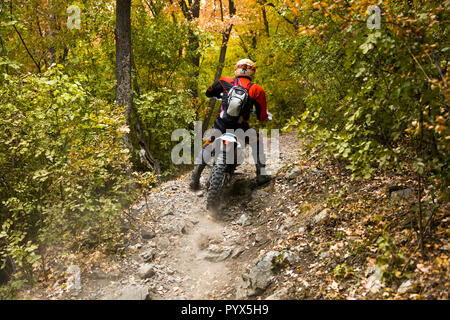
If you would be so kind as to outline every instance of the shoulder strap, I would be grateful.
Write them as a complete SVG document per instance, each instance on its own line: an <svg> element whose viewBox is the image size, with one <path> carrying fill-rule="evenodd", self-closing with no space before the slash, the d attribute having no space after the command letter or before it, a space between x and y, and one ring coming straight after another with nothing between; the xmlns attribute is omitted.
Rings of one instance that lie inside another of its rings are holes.
<svg viewBox="0 0 450 320"><path fill-rule="evenodd" d="M239 85L241 85L243 87L241 82L238 77L236 77L233 82L233 86L237 84L237 81L239 81ZM246 87L247 92L251 87L254 84L250 81Z"/></svg>

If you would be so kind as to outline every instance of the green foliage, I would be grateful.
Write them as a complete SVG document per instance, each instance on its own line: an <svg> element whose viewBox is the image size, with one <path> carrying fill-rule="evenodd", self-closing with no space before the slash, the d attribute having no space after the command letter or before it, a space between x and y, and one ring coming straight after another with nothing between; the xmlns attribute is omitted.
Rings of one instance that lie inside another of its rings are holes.
<svg viewBox="0 0 450 320"><path fill-rule="evenodd" d="M400 28L383 20L381 30L367 28L365 21L345 22L333 11L321 11L312 15L306 14L298 16L303 25L316 33L294 37L285 35L284 40L274 43L274 53L280 57L270 70L275 74L280 69L286 80L292 85L299 83L305 88L284 92L291 106L296 97L297 114L288 124L298 126L301 136L322 147L337 158L344 160L355 177L369 178L375 169L388 167L400 170L411 169L419 173L432 172L444 191L449 181L448 162L450 149L446 137L449 133L445 92L436 61L445 69L448 60L440 42L446 32L445 25L446 14L436 14L440 1L431 1L426 5L412 9L408 5L399 3L386 5L382 10L391 10L410 18ZM427 27L432 19L433 27ZM355 19L366 19L362 16Z"/></svg>
<svg viewBox="0 0 450 320"><path fill-rule="evenodd" d="M140 32L133 32L133 51L138 81L141 87L147 90L157 90L161 85L179 88L185 86L188 78L190 68L187 57L183 56L183 49L187 41L187 25L178 25L163 15L152 17L148 15L143 6L137 4L133 23L134 27Z"/></svg>
<svg viewBox="0 0 450 320"><path fill-rule="evenodd" d="M287 267L289 263L287 259L286 258L284 253L281 253L281 254L273 258L272 261L271 271L275 274L280 272L282 270Z"/></svg>
<svg viewBox="0 0 450 320"><path fill-rule="evenodd" d="M146 127L146 133L149 141L151 141L151 150L154 155L159 158L164 169L169 169L171 165L171 149L179 142L171 142L171 136L173 131L180 128L193 128L193 123L195 119L195 113L193 109L189 108L189 96L186 90L174 90L167 88L161 88L157 91L149 91L138 98L135 102L138 113Z"/></svg>
<svg viewBox="0 0 450 320"><path fill-rule="evenodd" d="M111 105L90 95L77 79L69 77L60 66L54 66L41 77L30 75L20 78L5 75L6 85L0 88L0 124L3 129L0 133L0 200L2 204L0 208L0 255L12 257L19 267L29 271L39 263L38 247L50 243L70 244L80 247L87 244L87 238L91 247L106 243L105 249L113 249L120 239L120 212L132 195L126 187L131 181L127 174L129 170L128 153L122 149L121 136L124 124L123 113Z"/></svg>
<svg viewBox="0 0 450 320"><path fill-rule="evenodd" d="M348 278L353 272L354 271L352 266L347 266L346 262L339 264L333 269L333 274L337 279L341 279Z"/></svg>
<svg viewBox="0 0 450 320"><path fill-rule="evenodd" d="M376 244L378 248L380 254L377 258L376 263L381 267L382 273L382 280L389 283L402 276L402 267L407 260L407 258L403 255L402 250L399 250L393 241L386 235L382 235L376 240Z"/></svg>
<svg viewBox="0 0 450 320"><path fill-rule="evenodd" d="M16 300L20 289L21 289L26 282L26 280L15 280L17 281L13 281L9 284L0 286L0 300Z"/></svg>

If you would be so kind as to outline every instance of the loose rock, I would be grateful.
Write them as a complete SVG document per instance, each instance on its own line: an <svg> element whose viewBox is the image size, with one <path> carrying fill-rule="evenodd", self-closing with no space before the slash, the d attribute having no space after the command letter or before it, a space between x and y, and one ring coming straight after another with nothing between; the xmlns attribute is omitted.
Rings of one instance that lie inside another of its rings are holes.
<svg viewBox="0 0 450 320"><path fill-rule="evenodd" d="M203 254L203 259L214 262L218 262L222 261L226 259L231 255L232 251L233 250L229 247L220 247L214 244L212 244L207 248L207 252Z"/></svg>
<svg viewBox="0 0 450 320"><path fill-rule="evenodd" d="M273 276L272 272L273 264L272 260L280 255L280 252L276 251L270 251L264 255L261 259L257 260L254 267L250 270L248 274L244 274L238 281L236 295L236 299L241 299L258 295L262 294L273 280Z"/></svg>
<svg viewBox="0 0 450 320"><path fill-rule="evenodd" d="M325 208L313 217L314 222L317 223L321 223L327 218L329 213L329 209L327 208Z"/></svg>
<svg viewBox="0 0 450 320"><path fill-rule="evenodd" d="M123 288L120 295L116 300L148 300L149 298L149 290L147 287L143 286L130 285Z"/></svg>
<svg viewBox="0 0 450 320"><path fill-rule="evenodd" d="M141 265L138 272L139 276L143 279L146 279L151 277L156 274L155 273L154 268L152 264L146 264L148 263Z"/></svg>
<svg viewBox="0 0 450 320"><path fill-rule="evenodd" d="M400 200L407 199L411 198L413 194L413 190L409 188L405 188L405 189L396 190L391 192L390 196L392 200Z"/></svg>
<svg viewBox="0 0 450 320"><path fill-rule="evenodd" d="M398 289L397 292L399 294L411 293L413 291L414 287L414 282L411 280L407 280L402 283Z"/></svg>
<svg viewBox="0 0 450 320"><path fill-rule="evenodd" d="M238 247L234 249L233 250L231 257L233 259L234 259L240 256L244 251L244 249L240 247Z"/></svg>
<svg viewBox="0 0 450 320"><path fill-rule="evenodd" d="M197 191L196 194L198 197L203 197L204 193L203 190L199 190L201 191Z"/></svg>
<svg viewBox="0 0 450 320"><path fill-rule="evenodd" d="M371 292L372 293L376 293L381 289L382 285L381 281L382 271L381 266L380 268L377 264L374 268L375 272L368 278L365 286L366 290Z"/></svg>
<svg viewBox="0 0 450 320"><path fill-rule="evenodd" d="M289 292L291 289L292 288L285 287L276 291L271 295L265 298L265 300L285 300L289 299Z"/></svg>
<svg viewBox="0 0 450 320"><path fill-rule="evenodd" d="M289 180L291 180L295 178L301 174L302 170L300 167L297 166L293 168L286 174L286 178Z"/></svg>
<svg viewBox="0 0 450 320"><path fill-rule="evenodd" d="M144 262L148 262L154 259L156 254L155 249L151 248L140 254L141 259L142 258Z"/></svg>
<svg viewBox="0 0 450 320"><path fill-rule="evenodd" d="M248 215L242 214L239 219L237 223L243 226L247 226L251 224L251 222L250 222L248 217L246 216Z"/></svg>
<svg viewBox="0 0 450 320"><path fill-rule="evenodd" d="M155 237L156 235L153 231L146 229L142 230L141 231L141 235L143 239L151 239Z"/></svg>
<svg viewBox="0 0 450 320"><path fill-rule="evenodd" d="M72 291L77 291L81 290L81 274L80 269L77 265L72 265L67 268L67 273L72 275L68 278L67 283L67 290Z"/></svg>
<svg viewBox="0 0 450 320"><path fill-rule="evenodd" d="M251 196L252 200L255 200L260 198L267 197L268 195L268 193L262 190L257 190L253 192Z"/></svg>

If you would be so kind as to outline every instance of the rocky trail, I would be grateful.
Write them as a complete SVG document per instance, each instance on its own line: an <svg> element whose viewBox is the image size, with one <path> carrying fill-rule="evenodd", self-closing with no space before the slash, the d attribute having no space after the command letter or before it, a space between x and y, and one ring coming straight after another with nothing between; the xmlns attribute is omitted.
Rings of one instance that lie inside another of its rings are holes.
<svg viewBox="0 0 450 320"><path fill-rule="evenodd" d="M131 207L127 219L130 226L129 235L129 245L122 260L94 263L93 267L77 276L72 275L67 283L70 289L60 288L59 283L47 291L47 298L56 299L230 299L251 297L263 293L272 282L271 261L262 260L249 277L241 277L263 249L275 246L285 217L268 215L265 209L276 204L278 198L271 195L277 182L276 174L270 184L257 189L253 186L255 174L254 165L244 164L238 168L230 187L226 190L224 210L220 219L213 219L206 210L205 183L209 173L209 168L205 169L201 179L202 189L195 192L188 189L190 172L177 179L167 182L152 190L146 199ZM278 169L293 162L298 156L299 141L293 133L280 137L280 148L281 164L276 168L268 166L269 169ZM101 266L108 265L106 269Z"/></svg>
<svg viewBox="0 0 450 320"><path fill-rule="evenodd" d="M86 260L71 259L60 266L66 276L50 286L43 286L23 293L23 298L40 299L140 300L181 299L315 299L416 298L425 286L434 286L439 294L446 293L445 289L439 290L448 275L447 268L429 278L416 276L417 271L387 285L380 279L387 271L374 263L382 250L377 224L382 229L377 211L382 207L386 215L394 214L408 219L406 202L414 196L404 176L381 176L367 184L351 180L348 172L340 169L339 164L319 162L317 154L301 158L305 151L294 132L279 136L280 162L268 165L274 179L268 184L258 188L254 188L255 167L250 164L241 165L225 193L224 208L220 219L213 219L206 209L205 184L209 171L207 167L201 178L202 190L195 192L188 188L190 172L152 189L147 196L127 210L125 230L127 247L123 248L121 256L96 254ZM448 249L448 241L437 254L444 260ZM410 241L409 234L402 229L398 241Z"/></svg>

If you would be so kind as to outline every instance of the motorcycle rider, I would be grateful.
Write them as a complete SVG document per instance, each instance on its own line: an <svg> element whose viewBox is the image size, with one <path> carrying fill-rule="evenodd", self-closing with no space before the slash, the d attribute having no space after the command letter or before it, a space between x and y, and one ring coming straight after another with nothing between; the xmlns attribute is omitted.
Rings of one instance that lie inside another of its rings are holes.
<svg viewBox="0 0 450 320"><path fill-rule="evenodd" d="M255 63L248 59L242 59L237 62L235 66L235 78L231 77L222 77L207 89L205 96L210 97L222 98L222 103L219 111L212 128L220 130L223 134L228 129L242 129L244 132L250 128L248 122L252 108L255 107L256 115L260 122L264 122L268 117L266 98L265 92L262 87L251 82L255 74L256 68ZM248 99L246 105L243 107L238 121L234 123L223 120L220 113L226 112L228 106L227 101L228 93L235 83L247 89L248 93ZM204 145L200 155L202 163L195 165L192 175L191 174L190 188L194 190L199 189L199 182L201 174L206 165L204 158L202 155L208 145L214 141L214 135ZM270 181L271 177L265 174L265 158L260 159L259 154L259 150L252 150L256 161L256 181L257 185L261 185ZM257 149L262 148L262 143L259 143L259 135L257 134L258 141L257 144ZM264 155L264 151L260 154Z"/></svg>

